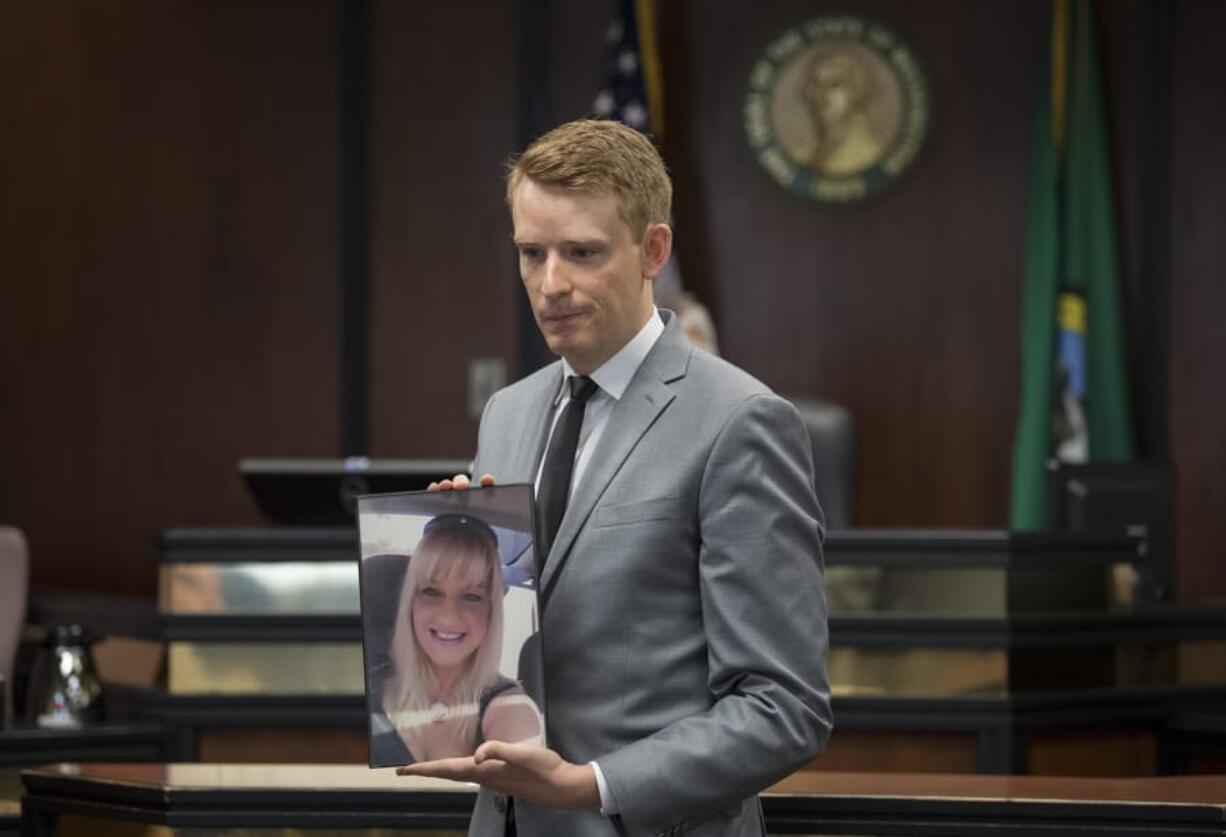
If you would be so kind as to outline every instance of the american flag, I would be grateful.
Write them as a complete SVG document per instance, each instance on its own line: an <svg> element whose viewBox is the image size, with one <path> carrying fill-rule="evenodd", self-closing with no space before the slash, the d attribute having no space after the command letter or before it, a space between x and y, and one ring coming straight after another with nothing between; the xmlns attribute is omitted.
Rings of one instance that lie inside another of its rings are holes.
<svg viewBox="0 0 1226 837"><path fill-rule="evenodd" d="M595 117L620 121L646 134L654 134L658 143L663 133L662 79L654 32L653 0L619 0L617 13L606 30L606 51L603 64L603 85L593 101L592 110ZM664 304L672 304L684 290L675 252L655 282L655 297Z"/></svg>
<svg viewBox="0 0 1226 837"><path fill-rule="evenodd" d="M618 11L606 30L606 50L603 66L603 85L593 101L592 111L597 118L618 120L644 133L659 132L661 128L653 110L650 92L655 92L658 99L658 65L650 19L650 2L636 3L636 0L620 0ZM640 11L644 12L643 17L647 27L641 28L638 19Z"/></svg>

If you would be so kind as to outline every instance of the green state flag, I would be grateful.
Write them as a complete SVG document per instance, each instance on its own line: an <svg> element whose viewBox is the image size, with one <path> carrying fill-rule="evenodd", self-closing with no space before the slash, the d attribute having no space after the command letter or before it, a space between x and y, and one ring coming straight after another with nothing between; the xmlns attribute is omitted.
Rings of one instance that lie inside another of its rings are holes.
<svg viewBox="0 0 1226 837"><path fill-rule="evenodd" d="M1021 334L1021 380L1019 413L1014 450L1010 526L1021 531L1042 526L1046 461L1053 458L1071 462L1130 460L1135 452L1118 293L1118 272L1110 167L1097 44L1089 0L1054 0L1048 83L1043 85L1035 122L1028 201Z"/></svg>

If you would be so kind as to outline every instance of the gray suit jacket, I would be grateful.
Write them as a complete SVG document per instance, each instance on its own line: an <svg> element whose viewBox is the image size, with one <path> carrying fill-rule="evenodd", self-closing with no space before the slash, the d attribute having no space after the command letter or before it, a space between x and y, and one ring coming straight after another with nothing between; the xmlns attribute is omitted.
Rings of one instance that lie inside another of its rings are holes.
<svg viewBox="0 0 1226 837"><path fill-rule="evenodd" d="M549 744L571 762L598 761L619 808L619 817L607 818L594 811L565 811L515 802L519 835L755 835L763 833L756 793L815 758L824 745L832 725L825 662L828 642L822 576L823 518L814 494L812 457L807 433L795 409L746 373L690 345L670 312L662 312L667 326L612 412L602 438L570 503L540 577ZM533 482L543 451L554 398L561 384L561 363L555 363L494 395L482 419L474 474L492 473L499 483ZM486 836L503 834L503 800L482 790L469 833Z"/></svg>

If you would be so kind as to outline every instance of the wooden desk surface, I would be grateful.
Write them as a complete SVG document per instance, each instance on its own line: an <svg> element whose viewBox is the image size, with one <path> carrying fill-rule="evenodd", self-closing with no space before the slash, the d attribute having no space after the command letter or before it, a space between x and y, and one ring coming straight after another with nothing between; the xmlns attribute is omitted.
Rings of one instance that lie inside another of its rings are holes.
<svg viewBox="0 0 1226 837"><path fill-rule="evenodd" d="M355 791L426 791L475 794L476 785L423 777L397 777L394 768L371 769L360 764L223 764L201 763L140 764L90 763L52 765L25 771L28 785L41 779L67 780L107 786L138 788L156 788L170 793L184 792L288 790L308 792Z"/></svg>
<svg viewBox="0 0 1226 837"><path fill-rule="evenodd" d="M1085 829L1115 837L1186 837L1190 835L1226 835L1226 775L1123 779L967 775L801 772L769 789L762 802L771 833L922 835L1064 834ZM447 781L395 776L393 769L371 770L361 765L93 764L48 766L24 772L27 811L52 820L59 812L93 813L100 817L130 817L182 827L302 826L337 827L464 828L471 808L476 787Z"/></svg>
<svg viewBox="0 0 1226 837"><path fill-rule="evenodd" d="M1183 803L1221 807L1226 814L1226 776L1194 776L1127 778L1119 779L1021 776L990 776L974 774L904 774L802 771L771 787L766 794L853 797L897 797L943 799L990 799L1014 801L1102 801L1144 803ZM419 777L398 777L392 768L374 770L359 765L236 764L100 764L56 765L27 771L27 775L113 785L155 787L169 792L228 790L365 791L474 793L474 785Z"/></svg>
<svg viewBox="0 0 1226 837"><path fill-rule="evenodd" d="M802 771L773 786L767 793L773 794L951 799L992 799L1004 801L1103 801L1145 804L1179 803L1221 807L1226 816L1226 776L1198 776L1119 778L1083 778L1028 776L994 776L975 774L904 774Z"/></svg>

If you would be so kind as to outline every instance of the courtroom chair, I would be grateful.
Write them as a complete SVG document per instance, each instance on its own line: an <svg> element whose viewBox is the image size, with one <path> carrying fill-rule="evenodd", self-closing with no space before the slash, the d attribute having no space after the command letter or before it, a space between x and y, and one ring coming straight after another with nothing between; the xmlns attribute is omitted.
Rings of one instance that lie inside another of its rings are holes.
<svg viewBox="0 0 1226 837"><path fill-rule="evenodd" d="M854 419L848 410L836 404L814 398L786 396L798 409L809 433L815 467L815 491L824 513L827 529L844 529L854 526L854 510L855 434Z"/></svg>
<svg viewBox="0 0 1226 837"><path fill-rule="evenodd" d="M1044 528L1056 530L1128 530L1144 534L1146 541L1144 560L1136 562L1135 601L1143 603L1174 601L1176 591L1175 552L1175 512L1176 472L1171 465L1148 462L1126 462L1064 463L1052 459L1047 464Z"/></svg>
<svg viewBox="0 0 1226 837"><path fill-rule="evenodd" d="M1177 715L1159 726L1157 737L1157 766L1159 775L1216 774L1226 772L1226 714L1200 714Z"/></svg>
<svg viewBox="0 0 1226 837"><path fill-rule="evenodd" d="M370 680L371 701L373 706L380 705L383 683L393 672L390 656L390 648L400 601L400 594L409 558L402 554L378 554L363 559L361 563L361 604L364 623L365 651L365 664Z"/></svg>
<svg viewBox="0 0 1226 837"><path fill-rule="evenodd" d="M3 694L0 698L0 720L5 726L12 717L14 664L24 625L28 585L29 567L28 549L25 537L19 529L9 526L0 526L0 673L4 679Z"/></svg>

